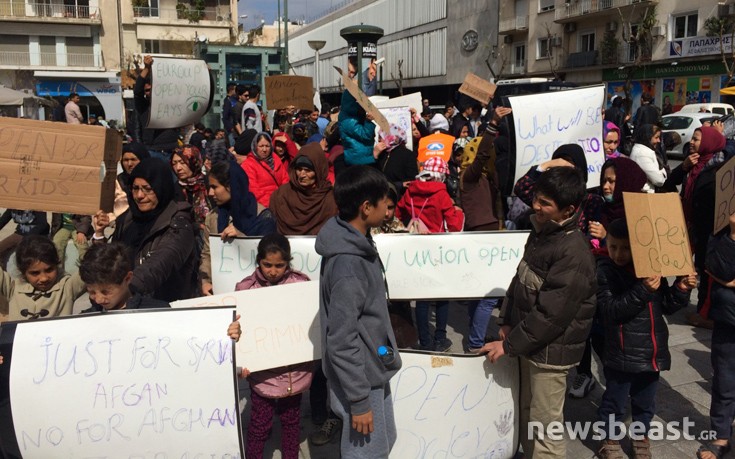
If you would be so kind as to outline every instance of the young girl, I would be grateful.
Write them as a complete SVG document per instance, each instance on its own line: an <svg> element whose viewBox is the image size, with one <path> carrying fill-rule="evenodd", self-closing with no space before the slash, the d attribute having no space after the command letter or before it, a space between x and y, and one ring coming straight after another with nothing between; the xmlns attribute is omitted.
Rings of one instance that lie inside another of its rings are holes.
<svg viewBox="0 0 735 459"><path fill-rule="evenodd" d="M78 273L73 275L60 272L58 252L52 241L42 235L25 236L16 249L16 263L23 279L17 280L13 279L6 271L0 269L0 294L9 300L9 313L8 320L12 321L71 315L74 303L85 291L84 284Z"/></svg>
<svg viewBox="0 0 735 459"><path fill-rule="evenodd" d="M299 454L300 408L302 393L309 388L312 377L312 362L301 363L257 372L251 374L244 368L241 374L249 379L251 390L251 417L247 434L246 459L258 459L263 457L264 446L271 433L274 411L278 413L282 428L281 451L283 459L297 459ZM244 290L298 282L309 281L308 277L302 273L291 269L290 264L291 258L290 245L285 236L273 233L266 236L260 241L256 259L258 266L253 274L244 279L236 285L236 290Z"/></svg>

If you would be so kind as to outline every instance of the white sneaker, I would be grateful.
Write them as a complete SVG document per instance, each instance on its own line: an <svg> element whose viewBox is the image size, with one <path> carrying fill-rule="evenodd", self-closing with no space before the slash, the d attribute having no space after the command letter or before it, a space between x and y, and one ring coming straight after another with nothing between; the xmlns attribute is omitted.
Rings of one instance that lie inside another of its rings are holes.
<svg viewBox="0 0 735 459"><path fill-rule="evenodd" d="M584 374L577 374L573 382L572 387L568 390L568 395L575 398L582 398L586 397L595 386L596 382L595 382L594 378Z"/></svg>

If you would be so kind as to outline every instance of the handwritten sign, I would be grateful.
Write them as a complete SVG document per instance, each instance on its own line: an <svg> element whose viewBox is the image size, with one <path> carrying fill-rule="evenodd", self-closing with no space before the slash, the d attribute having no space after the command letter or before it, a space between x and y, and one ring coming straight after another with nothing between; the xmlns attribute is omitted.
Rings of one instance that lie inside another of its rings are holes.
<svg viewBox="0 0 735 459"><path fill-rule="evenodd" d="M303 109L311 110L315 104L314 91L311 77L283 75L271 76L265 78L265 87L266 103L269 109L284 109L289 106L294 106Z"/></svg>
<svg viewBox="0 0 735 459"><path fill-rule="evenodd" d="M385 132L389 132L390 126L388 122L383 115L369 99L367 95L358 87L356 82L349 77L349 75L340 68L335 66L334 67L342 77L343 84L350 94L355 98L357 102L368 114L372 115L377 125Z"/></svg>
<svg viewBox="0 0 735 459"><path fill-rule="evenodd" d="M93 214L98 210L112 211L114 196L117 164L121 156L122 143L120 135L116 131L99 126L78 125L12 118L0 117L0 207L18 209L85 214Z"/></svg>
<svg viewBox="0 0 735 459"><path fill-rule="evenodd" d="M198 122L209 109L212 103L214 93L213 88L213 82L206 62L202 60L167 58L155 57L151 73L151 97L150 114L147 127L155 129L177 128Z"/></svg>
<svg viewBox="0 0 735 459"><path fill-rule="evenodd" d="M655 276L670 276L687 275L694 272L689 238L679 195L675 193L652 194L646 193L630 193L623 193L626 218L630 237L630 242L636 276L640 278Z"/></svg>
<svg viewBox="0 0 735 459"><path fill-rule="evenodd" d="M245 319L240 321L242 328L242 335L236 346L236 359L239 365L247 368L251 371L256 371L320 359L321 354L320 328L318 315L319 305L319 282L311 281L241 291L174 302L170 306L177 308L204 307L236 304L238 313Z"/></svg>
<svg viewBox="0 0 735 459"><path fill-rule="evenodd" d="M714 223L714 233L717 233L728 225L730 216L735 212L735 157L733 157L718 170L716 176L715 218Z"/></svg>
<svg viewBox="0 0 735 459"><path fill-rule="evenodd" d="M480 232L433 234L429 235L393 234L377 235L375 239L385 269L391 299L445 299L502 297L511 281L523 253L528 232L505 232ZM234 291L236 283L253 273L256 267L256 261L258 238L240 238L224 244L218 236L210 236L214 292L218 294ZM296 236L289 238L293 259L292 268L307 274L312 280L318 280L322 257L314 250L315 236Z"/></svg>
<svg viewBox="0 0 735 459"><path fill-rule="evenodd" d="M588 170L587 188L599 186L601 169L605 159L602 138L602 118L601 109L604 99L604 84L570 90L508 97L513 110L513 121L515 128L516 161L514 182L526 174L530 167L551 159L553 153L561 144L578 143L584 149Z"/></svg>
<svg viewBox="0 0 735 459"><path fill-rule="evenodd" d="M12 336L12 353L6 353L5 365L10 365L8 377L3 383L9 390L15 438L3 437L3 443L15 440L21 457L190 457L241 457L240 431L231 340L225 334L233 315L232 308L207 308L196 310L141 311L87 315L58 319L3 324L0 330L4 346Z"/></svg>
<svg viewBox="0 0 735 459"><path fill-rule="evenodd" d="M413 149L413 139L411 123L411 115L408 107L397 107L393 108L379 108L379 111L383 114L390 125L400 127L406 134L406 148L412 151ZM379 140L379 127L376 126L376 144Z"/></svg>
<svg viewBox="0 0 735 459"><path fill-rule="evenodd" d="M459 92L468 96L484 104L489 104L493 97L496 89L496 85L472 73L468 73L459 89Z"/></svg>
<svg viewBox="0 0 735 459"><path fill-rule="evenodd" d="M518 361L507 357L501 358L496 364L490 364L484 356L431 355L401 350L402 368L390 381L397 429L397 440L389 457L402 459L446 457L485 458L508 459L514 457L519 434L519 378Z"/></svg>

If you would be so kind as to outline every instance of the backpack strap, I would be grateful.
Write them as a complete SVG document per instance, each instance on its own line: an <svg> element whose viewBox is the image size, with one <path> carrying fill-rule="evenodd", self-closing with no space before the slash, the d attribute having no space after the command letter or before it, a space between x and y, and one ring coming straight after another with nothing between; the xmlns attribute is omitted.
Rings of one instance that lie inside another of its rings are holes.
<svg viewBox="0 0 735 459"><path fill-rule="evenodd" d="M420 220L420 217L424 209L424 208L428 201L428 199L426 199L421 208L419 211L418 215L416 215L414 209L414 204L412 196L411 198L412 218L412 219L419 218Z"/></svg>

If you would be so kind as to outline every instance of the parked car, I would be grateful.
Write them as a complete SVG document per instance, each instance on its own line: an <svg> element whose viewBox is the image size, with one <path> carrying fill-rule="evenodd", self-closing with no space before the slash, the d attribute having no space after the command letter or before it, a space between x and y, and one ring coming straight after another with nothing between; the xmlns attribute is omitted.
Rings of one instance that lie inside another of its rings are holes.
<svg viewBox="0 0 735 459"><path fill-rule="evenodd" d="M710 113L715 114L722 115L731 114L735 114L735 109L732 105L724 103L697 103L693 104L684 105L679 112L690 113L696 113L703 109Z"/></svg>
<svg viewBox="0 0 735 459"><path fill-rule="evenodd" d="M674 158L681 159L687 156L689 151L689 143L693 134L695 129L702 126L702 120L713 119L713 113L689 113L681 111L675 113L663 116L662 119L663 133L673 131L680 135L682 142L673 149L666 152L668 156Z"/></svg>

